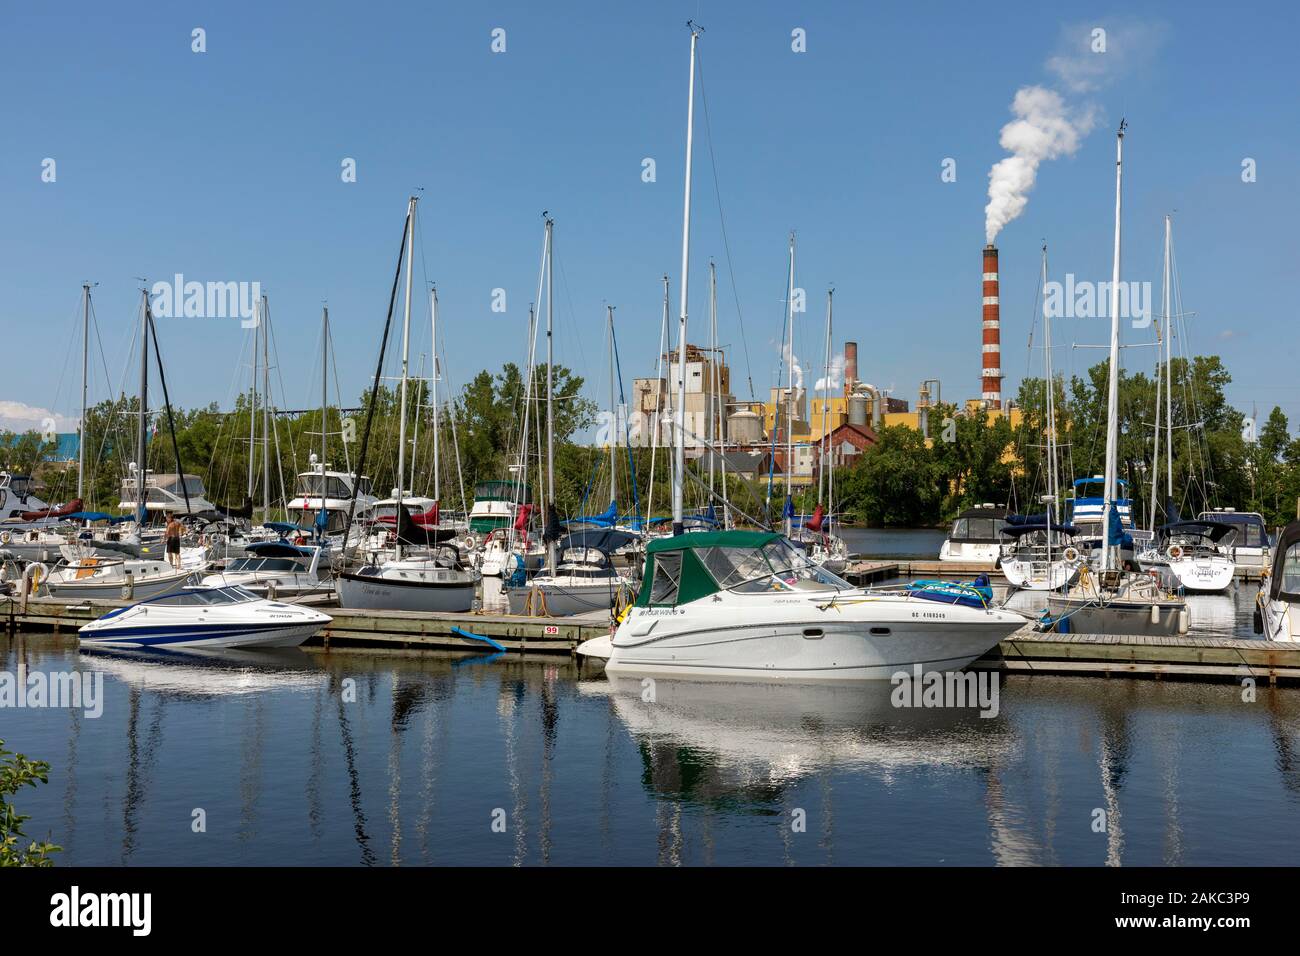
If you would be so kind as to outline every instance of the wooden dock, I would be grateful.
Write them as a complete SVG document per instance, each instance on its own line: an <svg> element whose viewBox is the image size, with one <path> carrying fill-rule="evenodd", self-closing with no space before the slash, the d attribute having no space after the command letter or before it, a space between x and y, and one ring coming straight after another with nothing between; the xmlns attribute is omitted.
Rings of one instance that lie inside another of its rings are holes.
<svg viewBox="0 0 1300 956"><path fill-rule="evenodd" d="M1247 678L1270 683L1300 681L1300 643L1195 636L1189 635L1160 637L1038 633L1029 624L974 664L971 668L1021 674L1067 674L1109 677L1188 678L1240 681ZM454 633L453 628L491 639L513 653L573 654L581 642L610 632L608 617L602 612L570 618L536 618L490 613L428 615L416 612L326 609L333 620L308 646L462 650L488 650L489 644ZM32 598L23 614L19 602L0 599L0 616L7 633L67 633L127 602L99 601L70 605L48 598Z"/></svg>

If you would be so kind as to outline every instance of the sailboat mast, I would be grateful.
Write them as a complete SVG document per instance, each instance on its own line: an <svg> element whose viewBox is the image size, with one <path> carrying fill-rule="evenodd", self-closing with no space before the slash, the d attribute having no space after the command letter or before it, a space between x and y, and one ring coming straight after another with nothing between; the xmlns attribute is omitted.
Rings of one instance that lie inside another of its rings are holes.
<svg viewBox="0 0 1300 956"><path fill-rule="evenodd" d="M823 480L828 478L826 464L826 458L829 441L828 412L828 400L830 381L832 326L833 288L828 288L827 297L827 311L822 390L822 413L818 481L818 504L822 503Z"/></svg>
<svg viewBox="0 0 1300 956"><path fill-rule="evenodd" d="M789 263L787 297L787 399L785 476L786 496L784 531L787 536L791 535L793 522L792 511L793 432L794 414L794 368L793 327L794 305L795 235L792 230L789 241Z"/></svg>
<svg viewBox="0 0 1300 956"><path fill-rule="evenodd" d="M655 411L652 423L650 474L646 515L647 523L653 516L653 497L656 478L656 454L660 443L662 420L662 412L667 410L667 390L663 389L655 396ZM662 278L664 289L660 345L656 360L656 382L663 382L663 358L668 346L668 332L670 301L669 276L665 274Z"/></svg>
<svg viewBox="0 0 1300 956"><path fill-rule="evenodd" d="M1150 496L1149 530L1154 534L1156 522L1159 482L1159 468L1161 459L1162 397L1162 370L1162 363L1160 334L1161 326L1157 323L1157 343L1155 381L1156 386L1155 403L1154 444L1153 451ZM1168 338L1169 331L1167 323L1168 311L1168 288L1167 280L1162 289L1163 300L1161 317L1165 319L1164 334ZM1166 235L1166 245L1165 252L1167 263L1168 248Z"/></svg>
<svg viewBox="0 0 1300 956"><path fill-rule="evenodd" d="M1173 333L1171 299L1172 291L1171 259L1172 255L1171 216L1165 215L1165 245L1163 282L1164 286L1164 303L1166 339L1165 384L1166 415L1167 501L1173 502L1173 480L1172 457L1173 436L1172 415L1172 343Z"/></svg>
<svg viewBox="0 0 1300 956"><path fill-rule="evenodd" d="M430 379L430 394L432 410L433 448L433 497L436 504L440 501L440 446L439 441L440 419L438 405L438 387L439 367L437 345L438 298L435 284L431 289L431 338L432 368Z"/></svg>
<svg viewBox="0 0 1300 956"><path fill-rule="evenodd" d="M613 319L614 307L607 305L608 327L610 346L610 363L609 367L610 377L610 439L609 443L610 459L610 497L611 505L616 505L617 499L616 474L618 419L615 386L615 368L616 360L614 342L614 323Z"/></svg>
<svg viewBox="0 0 1300 956"><path fill-rule="evenodd" d="M147 473L148 367L148 343L149 339L147 290L142 290L141 315L141 350L139 400L137 485L137 523L143 526L146 515L147 491L146 487Z"/></svg>
<svg viewBox="0 0 1300 956"><path fill-rule="evenodd" d="M254 470L256 430L258 355L259 339L262 325L261 302L260 298L254 302L254 336L250 390L250 419L247 484L247 497L250 509L254 490Z"/></svg>
<svg viewBox="0 0 1300 956"><path fill-rule="evenodd" d="M89 309L90 287L88 282L83 284L83 346L81 388L81 415L79 424L77 497L84 500L84 480L87 398Z"/></svg>
<svg viewBox="0 0 1300 956"><path fill-rule="evenodd" d="M1122 177L1122 152L1125 124L1122 120L1117 134L1116 188L1112 278L1109 301L1111 328L1109 352L1106 453L1105 460L1104 485L1102 570L1111 570L1115 567L1112 549L1119 542L1111 540L1111 517L1117 507L1118 381L1120 320L1118 315L1121 247Z"/></svg>
<svg viewBox="0 0 1300 956"><path fill-rule="evenodd" d="M322 380L321 403L321 454L320 459L323 471L325 462L327 458L327 439L328 433L326 425L328 397L327 391L328 379L329 322L328 313L328 307L324 305L322 323ZM322 497L323 495L323 481L322 483Z"/></svg>
<svg viewBox="0 0 1300 956"><path fill-rule="evenodd" d="M691 34L684 192L682 235L682 258L680 292L679 346L677 396L673 481L673 535L683 534L683 498L685 475L685 371L687 348L690 225L693 142L693 118L696 51L700 30L693 22L687 21Z"/></svg>
<svg viewBox="0 0 1300 956"><path fill-rule="evenodd" d="M546 327L547 365L546 381L547 389L546 455L547 500L548 506L553 511L555 507L554 476L553 360L553 219L546 218L546 243L547 321ZM550 573L554 576L556 569L555 541L547 541L548 566ZM546 522L543 527L549 530L550 522Z"/></svg>
<svg viewBox="0 0 1300 956"><path fill-rule="evenodd" d="M262 413L263 423L262 437L263 479L263 510L264 520L270 520L270 504L271 480L269 464L270 414L269 394L270 390L269 375L269 303L265 294L262 298L262 315L265 326L262 338L262 357L263 391Z"/></svg>
<svg viewBox="0 0 1300 956"><path fill-rule="evenodd" d="M1058 521L1058 496L1059 498L1054 385L1054 377L1052 361L1051 316L1047 300L1048 264L1047 246L1045 242L1042 249L1042 272L1044 335L1044 358L1047 422L1047 490L1051 501L1047 532L1047 557L1050 564L1052 558L1052 525Z"/></svg>
<svg viewBox="0 0 1300 956"><path fill-rule="evenodd" d="M399 443L396 498L399 512L404 494L403 489L405 470L407 387L409 360L409 347L413 270L413 251L414 243L415 211L418 198L412 195L408 203L407 270L406 275L400 383L399 388Z"/></svg>

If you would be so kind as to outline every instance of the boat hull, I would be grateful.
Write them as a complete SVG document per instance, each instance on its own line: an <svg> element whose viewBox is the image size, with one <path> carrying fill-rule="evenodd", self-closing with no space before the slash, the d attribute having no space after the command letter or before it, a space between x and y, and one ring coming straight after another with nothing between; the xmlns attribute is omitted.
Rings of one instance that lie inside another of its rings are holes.
<svg viewBox="0 0 1300 956"><path fill-rule="evenodd" d="M335 579L340 607L348 609L399 610L434 613L449 612L466 612L472 610L475 596L475 582L461 580L450 582L403 580L392 580L373 575L342 573Z"/></svg>
<svg viewBox="0 0 1300 956"><path fill-rule="evenodd" d="M1072 583L1078 576L1078 565L1062 560L1047 561L1043 560L1024 560L1016 558L1003 558L1001 568L1010 585L1021 590L1038 591L1050 591L1062 589Z"/></svg>
<svg viewBox="0 0 1300 956"><path fill-rule="evenodd" d="M45 584L49 596L66 601L105 600L121 600L125 583L121 581L74 581L60 582L52 577ZM193 572L178 576L137 580L132 585L132 600L142 600L177 592L191 584L195 577Z"/></svg>
<svg viewBox="0 0 1300 956"><path fill-rule="evenodd" d="M611 587L603 582L598 585L559 585L547 583L530 584L522 588L504 588L511 614L522 615L531 613L546 616L568 616L595 611L609 611L619 590L618 586ZM539 592L545 606L539 608L537 604L539 597L533 596L531 609L529 601L534 592Z"/></svg>
<svg viewBox="0 0 1300 956"><path fill-rule="evenodd" d="M700 679L818 682L889 680L900 672L956 671L978 659L1025 623L1022 617L1006 612L902 599L873 605L869 614L854 620L856 610L870 605L847 606L832 613L807 606L794 613L778 607L760 623L745 624L735 608L703 607L686 614L659 617L654 609L634 608L617 631L605 661L605 672L617 676L637 675ZM593 656L602 657L607 648L593 645Z"/></svg>
<svg viewBox="0 0 1300 956"><path fill-rule="evenodd" d="M1054 619L1067 618L1064 627L1058 624L1056 629L1070 633L1111 635L1170 636L1185 632L1181 622L1181 613L1187 606L1181 602L1156 602L1159 612L1157 620L1152 620L1152 602L1115 600L1104 606L1098 604L1095 598L1076 598L1050 595L1047 600L1048 610Z"/></svg>

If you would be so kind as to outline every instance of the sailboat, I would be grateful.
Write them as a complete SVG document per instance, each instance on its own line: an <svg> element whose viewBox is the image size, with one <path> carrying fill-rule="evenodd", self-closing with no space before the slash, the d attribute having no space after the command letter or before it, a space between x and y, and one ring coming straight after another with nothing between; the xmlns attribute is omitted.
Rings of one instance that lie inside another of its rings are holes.
<svg viewBox="0 0 1300 956"><path fill-rule="evenodd" d="M874 593L853 587L817 565L780 533L735 530L683 532L685 380L680 376L677 385L673 481L673 537L650 540L640 592L612 635L587 641L577 651L585 656L604 659L608 674L803 681L888 679L900 669L944 670L965 667L1025 623L1019 614L985 605L939 603L905 593ZM679 323L680 367L686 364L693 115L697 46L701 30L691 21L690 67Z"/></svg>
<svg viewBox="0 0 1300 956"><path fill-rule="evenodd" d="M406 481L406 425L416 206L418 198L410 197L403 243L406 260L406 274L399 398L399 440L396 487L393 494L396 508L392 550L372 553L365 564L354 570L341 572L336 580L340 606L347 608L409 610L433 612L464 612L472 609L481 574L469 565L451 540L456 534L455 528L442 529L413 521L404 500L412 496L402 486Z"/></svg>
<svg viewBox="0 0 1300 956"><path fill-rule="evenodd" d="M1058 590L1069 585L1078 576L1082 554L1069 543L1076 531L1074 527L1059 524L1059 499L1057 449L1057 426L1055 402L1055 381L1052 368L1051 316L1047 300L1047 247L1045 243L1042 250L1042 275L1043 297L1047 492L1041 502L1047 506L1041 524L1031 516L1010 516L1001 532L1015 543L1004 547L1000 567L1013 588L1037 591Z"/></svg>
<svg viewBox="0 0 1300 956"><path fill-rule="evenodd" d="M1152 571L1162 576L1168 586L1198 593L1216 593L1224 591L1233 583L1235 564L1226 547L1237 535L1235 527L1210 520L1177 521L1173 493L1173 462L1172 359L1173 315L1171 309L1171 267L1172 255L1171 216L1165 215L1164 222L1163 320L1165 353L1163 376L1157 359L1156 386L1156 417L1152 468L1150 517L1152 537L1149 547L1138 553L1137 559L1143 570ZM1157 490L1159 486L1161 401L1163 389L1164 396L1166 471L1166 524L1156 528Z"/></svg>
<svg viewBox="0 0 1300 956"><path fill-rule="evenodd" d="M1109 352L1107 429L1101 527L1102 537L1096 572L1081 573L1077 582L1064 592L1052 592L1047 599L1051 627L1059 631L1101 634L1145 635L1168 635L1187 632L1190 620L1184 598L1167 592L1155 577L1122 571L1119 564L1120 541L1124 534L1117 506L1118 476L1118 388L1120 345L1119 290L1120 276L1122 168L1125 122L1121 122L1117 135L1115 222L1112 279L1109 304L1111 324Z"/></svg>

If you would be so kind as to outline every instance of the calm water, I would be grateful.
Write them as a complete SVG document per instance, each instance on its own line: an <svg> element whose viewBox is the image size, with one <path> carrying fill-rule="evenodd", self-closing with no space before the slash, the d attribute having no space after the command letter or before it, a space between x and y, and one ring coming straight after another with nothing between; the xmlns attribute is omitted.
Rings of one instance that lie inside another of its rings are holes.
<svg viewBox="0 0 1300 956"><path fill-rule="evenodd" d="M11 748L52 762L50 783L18 797L31 834L63 844L68 864L831 864L1293 864L1300 853L1300 690L1260 688L1258 701L1245 704L1236 685L1035 676L1003 679L997 716L986 720L969 711L896 709L883 688L819 689L659 682L656 703L642 702L639 684L618 687L565 661L347 652L247 653L221 660L87 656L65 638L0 639L1 669L53 672L74 668L104 673L105 712L95 720L71 710L0 709L0 734ZM1097 807L1109 813L1108 834L1091 830ZM206 811L206 834L190 829L194 809ZM1222 600L1249 608L1245 591Z"/></svg>

